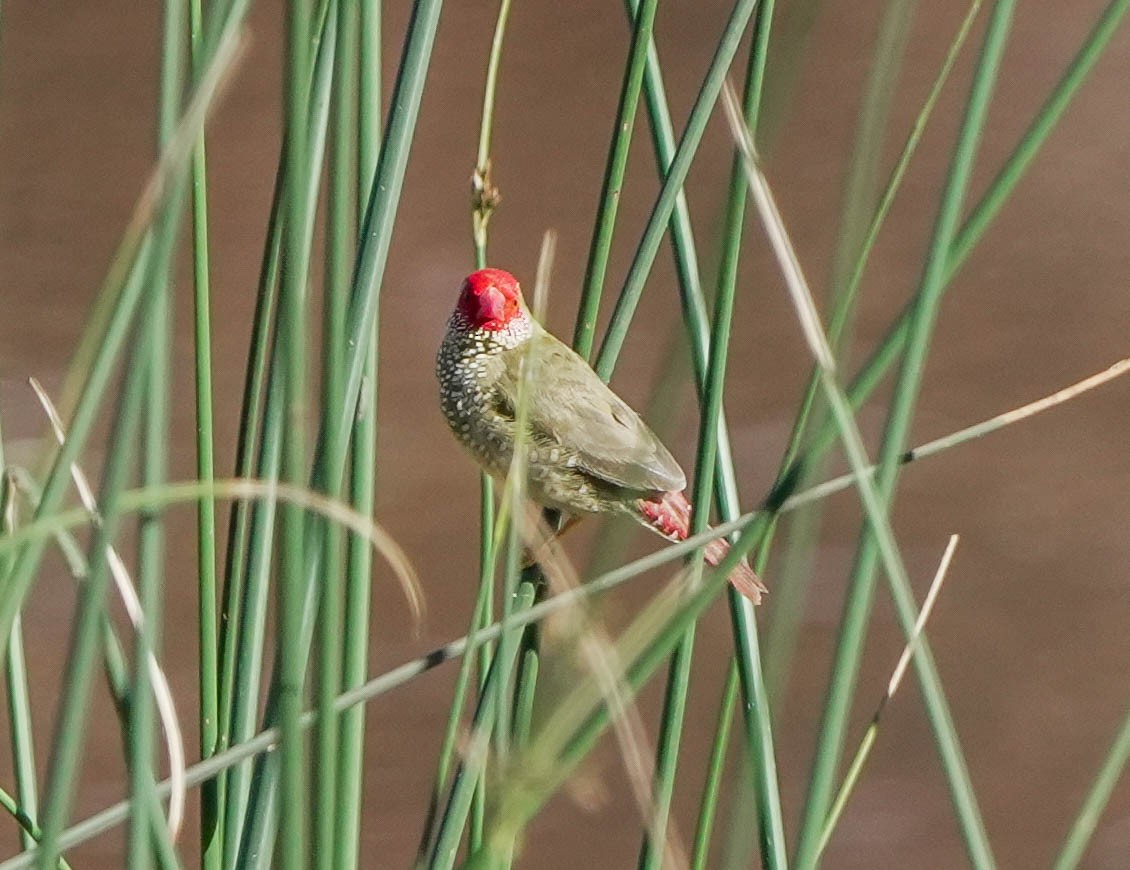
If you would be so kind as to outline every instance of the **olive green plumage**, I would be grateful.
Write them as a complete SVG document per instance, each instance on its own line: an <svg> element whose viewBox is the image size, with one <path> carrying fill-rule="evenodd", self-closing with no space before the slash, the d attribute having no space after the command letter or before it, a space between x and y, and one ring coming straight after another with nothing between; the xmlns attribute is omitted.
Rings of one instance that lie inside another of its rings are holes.
<svg viewBox="0 0 1130 870"><path fill-rule="evenodd" d="M494 332L472 329L458 313L453 318L438 354L437 371L441 385L441 407L454 433L490 474L500 478L508 473L516 440L523 364L533 367L524 404L529 496L538 503L570 513L593 513L625 509L635 500L685 488L685 475L673 457L635 412L610 390L579 355L548 333L527 314L517 329Z"/></svg>

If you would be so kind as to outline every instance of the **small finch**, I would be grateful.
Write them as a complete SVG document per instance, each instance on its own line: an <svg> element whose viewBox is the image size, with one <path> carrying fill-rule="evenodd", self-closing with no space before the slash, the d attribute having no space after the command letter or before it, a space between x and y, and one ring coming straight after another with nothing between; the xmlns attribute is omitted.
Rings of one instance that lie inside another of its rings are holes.
<svg viewBox="0 0 1130 870"><path fill-rule="evenodd" d="M501 480L508 472L515 446L522 358L535 360L534 379L525 402L528 497L571 518L600 513L624 513L671 541L687 539L692 507L682 492L686 485L685 474L670 453L635 412L608 387L578 354L543 329L528 312L517 279L502 269L481 269L465 278L436 359L442 410L454 434L488 473ZM766 588L743 561L728 578L738 592L757 604ZM717 566L730 547L719 538L704 548L706 562Z"/></svg>

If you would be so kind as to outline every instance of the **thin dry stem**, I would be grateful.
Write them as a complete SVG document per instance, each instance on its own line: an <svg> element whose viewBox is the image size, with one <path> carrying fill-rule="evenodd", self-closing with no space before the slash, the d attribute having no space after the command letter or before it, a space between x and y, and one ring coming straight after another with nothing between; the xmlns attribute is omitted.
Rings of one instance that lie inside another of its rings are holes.
<svg viewBox="0 0 1130 870"><path fill-rule="evenodd" d="M175 842L182 826L187 789L185 778L186 763L183 737L170 685L155 653L150 648L147 652L147 667L155 703L165 736L170 770L170 797L167 823L171 839ZM107 545L105 555L112 577L135 633L140 637L144 631L145 617L142 606L129 572L121 556L112 545ZM85 473L77 463L71 463L70 471L81 501L94 523L100 524L101 517L94 494ZM32 376L29 382L49 420L56 440L60 447L66 442L66 433L56 407L38 380Z"/></svg>

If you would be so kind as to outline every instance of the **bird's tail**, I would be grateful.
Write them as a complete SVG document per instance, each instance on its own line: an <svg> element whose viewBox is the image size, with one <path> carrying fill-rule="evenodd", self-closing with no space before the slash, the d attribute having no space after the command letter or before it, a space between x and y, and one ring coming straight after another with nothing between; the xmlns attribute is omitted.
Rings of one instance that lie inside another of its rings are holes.
<svg viewBox="0 0 1130 870"><path fill-rule="evenodd" d="M644 523L655 532L673 541L683 541L689 536L691 511L691 504L681 492L669 492L654 500L640 499L639 506ZM737 591L756 605L768 590L743 558L728 579ZM731 547L725 539L718 538L713 540L704 547L705 562L713 566L719 565Z"/></svg>

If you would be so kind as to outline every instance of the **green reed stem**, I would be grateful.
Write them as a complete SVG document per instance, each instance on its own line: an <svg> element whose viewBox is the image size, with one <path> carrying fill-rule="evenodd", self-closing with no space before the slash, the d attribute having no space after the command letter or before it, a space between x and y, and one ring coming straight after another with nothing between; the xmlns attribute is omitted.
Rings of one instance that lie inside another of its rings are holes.
<svg viewBox="0 0 1130 870"><path fill-rule="evenodd" d="M155 512L143 512L139 518L138 564L138 593L144 620L135 634L127 734L127 745L134 810L129 832L129 867L141 870L150 866L151 852L150 815L144 794L153 788L154 719L148 667L151 656L159 654L164 572L164 541L160 515ZM146 362L146 390L142 436L142 478L145 485L155 486L164 482L167 476L168 411L167 407L168 383L167 335L169 324L169 301L167 288L153 302L154 311L148 327L154 334L149 345L149 358Z"/></svg>
<svg viewBox="0 0 1130 870"><path fill-rule="evenodd" d="M0 807L12 817L20 827L21 842L26 836L28 843L25 849L33 849L42 837L41 829L25 811L22 804L5 791L0 788ZM61 856L58 863L59 870L70 870L70 866Z"/></svg>
<svg viewBox="0 0 1130 870"><path fill-rule="evenodd" d="M439 754L439 760L417 853L417 865L427 860L432 842L442 796L446 791L457 744L462 728L462 713L475 660L472 653L481 647L477 637L478 632L493 621L484 618L484 614L489 607L493 591L492 584L481 584L467 634L467 646L462 658L453 694L452 711L449 716ZM483 669L484 683L490 664L488 659L487 667ZM480 686L480 698L485 687Z"/></svg>
<svg viewBox="0 0 1130 870"><path fill-rule="evenodd" d="M31 822L38 814L36 759L21 619L18 614L7 642L7 657L5 661L5 683L10 736L9 740L16 794L16 804L21 816ZM0 518L4 534L11 535L15 530L16 512L14 482L6 466L2 436L0 436ZM38 837L38 828L32 821L31 826L21 825L21 845L25 850L33 847ZM10 556L0 557L0 576L5 575L11 564Z"/></svg>
<svg viewBox="0 0 1130 870"><path fill-rule="evenodd" d="M159 655L164 572L164 526L158 512L143 512L139 517L138 544L138 593L144 620L135 632L127 740L130 785L134 808L128 835L128 866L144 870L151 865L151 839L146 791L153 789L154 717L148 669L151 656ZM143 485L156 487L167 480L170 305L170 278L167 265L174 255L179 216L167 215L160 229L151 280L154 285L151 316L137 328L150 330L147 355L136 361L145 367L141 433L141 476ZM157 153L168 146L180 113L187 63L187 8L183 0L167 0L164 4L161 75L157 112Z"/></svg>
<svg viewBox="0 0 1130 870"><path fill-rule="evenodd" d="M1095 830L1130 757L1130 713L1125 718L1106 757L1103 762L1070 829L1054 865L1054 870L1072 870L1078 866L1085 854Z"/></svg>
<svg viewBox="0 0 1130 870"><path fill-rule="evenodd" d="M501 197L493 182L491 170L491 145L498 80L504 42L512 0L500 0L487 65L475 166L472 182L471 225L475 269L488 267L487 251L489 220ZM494 609L494 566L496 558L494 536L496 522L493 481L484 471L480 476L479 604L475 609L480 626L492 622ZM424 827L425 835L420 848L426 849L439 797L444 791L454 745L445 741L438 767L439 775L433 789L433 803ZM471 841L477 844L482 834L485 815L485 782L480 782L475 790L472 811ZM466 684L462 682L450 708L447 733L453 733L461 719L465 702ZM480 693L494 652L489 644L484 644L479 650Z"/></svg>
<svg viewBox="0 0 1130 870"><path fill-rule="evenodd" d="M649 50L652 45L652 33L658 0L642 0L633 11L631 37L599 202L573 338L574 349L587 360L591 355L604 280L608 263L617 213Z"/></svg>
<svg viewBox="0 0 1130 870"><path fill-rule="evenodd" d="M278 272L281 243L281 206L286 156L280 154L260 274L241 406L234 475L239 478L276 478L278 464L265 462L267 436L263 418L269 384L267 375L275 308L277 304ZM237 667L244 667L248 658L240 652L240 644L244 642L245 596L254 601L254 596L248 596L249 550L255 541L263 541L263 533L248 535L251 525L264 523L264 512L273 515L274 505L241 501L233 505L230 513L224 575L223 608L220 623L220 665L217 752L231 745L235 705L241 703L235 689ZM216 781L221 810L227 805L227 775ZM225 815L222 811L218 813L221 825Z"/></svg>
<svg viewBox="0 0 1130 870"><path fill-rule="evenodd" d="M207 482L215 478L211 334L206 143L203 130L194 148L192 160L192 223L195 390L196 410L196 471L198 479ZM216 752L218 741L217 574L217 528L215 500L201 500L197 512L199 691L199 747L202 759ZM207 870L219 870L222 838L218 829L219 799L216 783L210 783L201 791L201 838L202 866ZM202 0L190 0L188 6L190 51L194 78L200 75L203 47L203 19Z"/></svg>
<svg viewBox="0 0 1130 870"><path fill-rule="evenodd" d="M381 108L380 65L381 6L378 0L360 0L358 11L348 10L356 19L351 25L359 35L357 86L356 224L362 220L379 157ZM364 762L364 707L358 706L341 715L337 784L336 867L358 866ZM347 691L363 684L367 677L370 615L371 550L368 542L351 535L347 542L347 572L345 594L342 689ZM367 339L368 348L361 391L350 444L349 498L357 511L370 516L374 508L378 389L377 382L377 331L374 327Z"/></svg>
<svg viewBox="0 0 1130 870"><path fill-rule="evenodd" d="M729 669L718 708L719 712L707 768L707 775L700 806L690 866L696 870L704 870L708 865L709 851L725 767L727 751L735 706L738 698L739 680L738 668L735 661Z"/></svg>
<svg viewBox="0 0 1130 870"><path fill-rule="evenodd" d="M306 199L297 192L309 190L307 159L310 147L309 124L310 79L313 59L311 50L313 3L309 0L291 0L286 9L287 50L284 77L284 133L288 157L287 196L283 237L276 365L282 365L285 401L281 480L300 486L306 475L307 351L306 323L311 239L306 229L312 226L317 199ZM302 692L307 658L302 641L305 597L304 514L296 505L283 505L280 514L280 564L277 585L276 710L280 733L280 800L277 806L280 837L275 858L284 870L296 870L304 864L305 827L309 817L306 800L304 747L298 722L302 709ZM338 4L329 0L329 17L334 20ZM323 30L323 43L331 43Z"/></svg>
<svg viewBox="0 0 1130 870"><path fill-rule="evenodd" d="M251 514L248 560L237 609L239 621L233 640L235 651L230 727L231 741L240 741L255 733L258 711L263 647L266 634L266 617L276 504L266 502ZM303 168L297 173L302 183L291 189L285 172L279 181L283 203L293 198L302 202L303 221L300 227L306 274L309 270L309 253L313 238L317 200L326 141L335 41L325 38L332 4L324 3L318 14L311 42L318 44L314 68L307 80L308 96L304 108L310 135ZM262 404L263 421L260 435L259 477L274 480L282 475L284 434L286 430L285 391L286 368L271 349L268 359L267 392ZM251 771L244 766L229 773L225 786L224 847L225 865L235 861L244 828L244 814L249 796ZM270 287L273 268L282 262L272 259L269 245L261 287ZM280 294L276 330L276 345L282 341L282 332L287 328ZM280 203L280 240L285 239L286 227L291 218ZM290 163L289 149L283 163Z"/></svg>
<svg viewBox="0 0 1130 870"><path fill-rule="evenodd" d="M326 224L325 292L322 358L322 415L332 415L345 399L338 361L345 355L345 321L351 268L356 239L355 217L357 196L354 157L357 136L356 119L357 8L355 3L340 3L335 30L325 36L336 41L332 96ZM346 810L336 806L340 723L332 704L340 689L344 645L350 639L342 634L343 556L343 529L332 522L326 528L323 578L318 613L318 668L316 691L319 720L315 728L313 777L315 798L310 858L311 866L328 869L336 866L337 813Z"/></svg>

